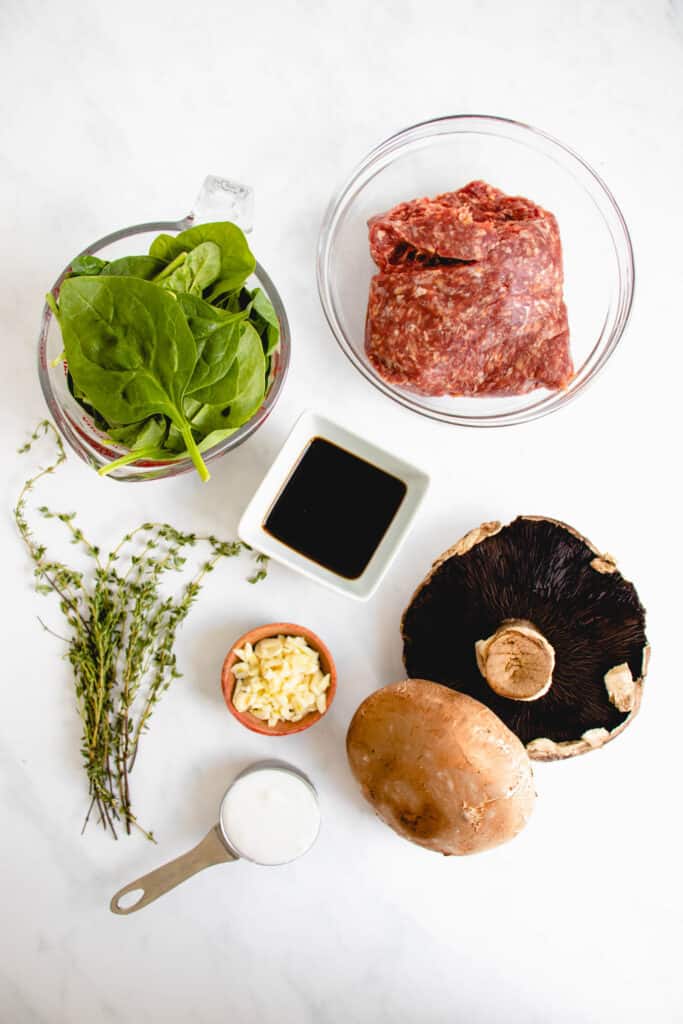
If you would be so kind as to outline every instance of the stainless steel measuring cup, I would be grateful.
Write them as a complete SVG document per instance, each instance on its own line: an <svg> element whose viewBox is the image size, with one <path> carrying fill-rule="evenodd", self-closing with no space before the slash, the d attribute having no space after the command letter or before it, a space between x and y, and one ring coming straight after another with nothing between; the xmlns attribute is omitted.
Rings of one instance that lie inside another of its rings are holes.
<svg viewBox="0 0 683 1024"><path fill-rule="evenodd" d="M271 862L254 859L238 849L237 843L227 834L223 821L223 809L232 789L238 781L253 773L270 769L290 774L302 781L309 788L318 806L318 796L314 785L304 773L288 763L275 760L264 760L252 764L234 778L221 801L218 822L194 848L121 888L111 899L110 909L114 914L125 915L138 911L195 874L207 867L221 863L243 859L266 866L276 866ZM141 889L141 896L129 906L121 905L120 901L123 896ZM310 849L317 837L317 830L307 848L288 860L275 862L281 865L297 858Z"/></svg>

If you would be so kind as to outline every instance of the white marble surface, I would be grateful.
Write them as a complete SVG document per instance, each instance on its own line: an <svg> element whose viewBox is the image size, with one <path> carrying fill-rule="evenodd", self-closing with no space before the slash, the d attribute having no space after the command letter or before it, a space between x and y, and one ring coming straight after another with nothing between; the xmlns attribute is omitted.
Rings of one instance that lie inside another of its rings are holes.
<svg viewBox="0 0 683 1024"><path fill-rule="evenodd" d="M5 373L2 405L4 513L1 519L4 641L0 753L3 836L1 845L0 1018L4 1024L127 1022L410 1024L571 1024L681 1021L680 728L680 469L683 105L683 8L679 0L398 2L204 4L3 0L0 9L2 279L0 301ZM184 676L160 705L134 776L138 811L155 828L160 845L79 831L85 800L69 671L57 640L41 631L35 615L59 619L36 594L8 512L26 470L13 451L44 409L36 378L34 346L43 293L68 257L93 238L124 224L182 214L209 170L253 183L258 195L254 247L282 290L293 328L294 354L287 390L267 426L217 469L208 487L191 478L133 488L100 480L72 458L51 498L76 508L104 543L147 516L231 535L243 505L302 408L312 406L395 448L430 471L435 481L419 522L376 597L367 605L354 604L276 566L266 584L250 589L233 563L215 572L177 645ZM330 191L371 145L403 125L445 112L484 112L516 117L549 130L583 154L609 182L631 227L637 259L637 301L625 341L603 376L578 403L547 420L503 431L470 432L418 420L365 385L338 351L319 308L313 275L317 228ZM647 605L654 655L642 714L629 732L601 753L536 769L538 807L525 835L500 850L467 860L445 860L400 841L366 810L347 771L342 738L352 711L370 689L401 677L398 615L430 560L473 524L522 512L545 513L571 522L617 556ZM320 787L325 827L312 854L288 868L267 870L240 864L213 868L138 915L116 919L108 910L109 895L120 885L191 845L211 824L231 773L274 747L238 727L223 707L216 677L228 642L253 623L281 618L303 621L326 637L338 660L340 689L332 714L310 733L278 743L277 751L310 772Z"/></svg>

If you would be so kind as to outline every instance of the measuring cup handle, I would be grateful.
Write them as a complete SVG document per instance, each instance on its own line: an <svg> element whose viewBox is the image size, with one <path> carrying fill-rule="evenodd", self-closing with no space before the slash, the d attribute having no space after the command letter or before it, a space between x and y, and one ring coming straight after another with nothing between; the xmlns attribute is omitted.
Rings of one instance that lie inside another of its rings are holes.
<svg viewBox="0 0 683 1024"><path fill-rule="evenodd" d="M230 852L221 837L217 824L198 845L184 854L149 873L144 875L120 889L113 897L110 903L110 909L114 914L125 915L138 911L188 878L205 868L213 865L238 859L235 855ZM142 894L136 902L129 906L121 906L119 901L125 894L142 889Z"/></svg>

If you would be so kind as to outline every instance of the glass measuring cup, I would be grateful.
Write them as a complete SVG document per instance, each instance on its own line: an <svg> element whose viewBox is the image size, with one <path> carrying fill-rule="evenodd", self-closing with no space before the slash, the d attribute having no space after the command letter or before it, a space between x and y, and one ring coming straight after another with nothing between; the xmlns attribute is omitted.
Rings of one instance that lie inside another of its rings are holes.
<svg viewBox="0 0 683 1024"><path fill-rule="evenodd" d="M66 364L60 358L63 348L61 332L49 307L44 304L38 343L38 371L41 387L51 415L61 434L78 456L97 469L127 454L129 449L113 440L99 428L93 417L76 401L69 387ZM204 181L190 213L178 220L143 223L116 231L88 245L82 253L95 254L108 260L147 251L152 240L161 232L173 235L195 225L217 220L230 220L248 234L253 227L253 192L250 187L210 174ZM264 402L251 418L226 438L202 454L207 465L232 451L253 434L264 423L280 396L288 369L290 353L290 332L284 305L273 282L259 262L247 283L248 288L260 287L272 304L280 326L280 340L270 357ZM178 475L195 470L190 458L179 457L162 460L143 459L111 471L108 477L122 481L143 481ZM62 271L51 290L56 295L71 265Z"/></svg>
<svg viewBox="0 0 683 1024"><path fill-rule="evenodd" d="M320 813L317 791L306 775L288 763L275 760L264 760L253 764L237 775L228 788L221 802L218 822L193 849L124 886L111 898L110 909L114 914L124 915L138 911L198 872L212 865L242 859L265 866L276 866L291 862L307 852L316 840L320 825ZM245 802L250 797L259 805L251 808L252 822L260 826L249 831L248 821L244 818ZM286 813L297 813L299 820L299 832L291 828L287 836ZM142 894L130 906L121 905L121 897L139 890ZM270 779L271 795L275 786L280 785L280 799L268 800L267 789Z"/></svg>

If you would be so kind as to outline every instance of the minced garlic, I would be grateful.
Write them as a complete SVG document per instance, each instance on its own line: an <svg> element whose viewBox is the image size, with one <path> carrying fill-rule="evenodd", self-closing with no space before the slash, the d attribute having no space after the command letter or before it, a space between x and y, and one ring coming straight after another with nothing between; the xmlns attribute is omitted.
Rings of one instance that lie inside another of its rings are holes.
<svg viewBox="0 0 683 1024"><path fill-rule="evenodd" d="M249 712L272 727L280 721L298 722L313 711L324 713L327 706L326 692L330 684L330 676L321 672L318 652L311 648L303 637L279 635L261 640L254 646L248 643L235 651L237 659L232 669L236 682L231 701L239 712Z"/></svg>

